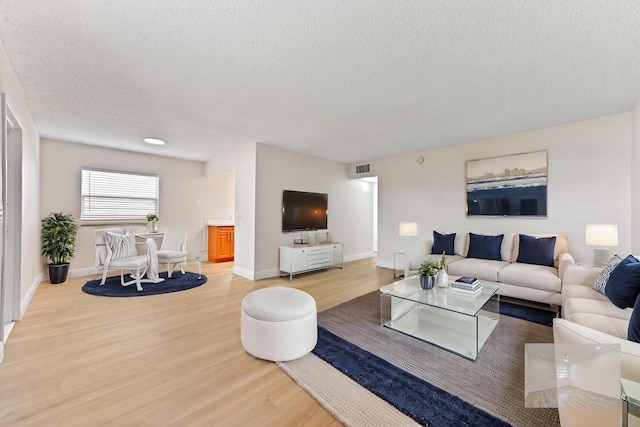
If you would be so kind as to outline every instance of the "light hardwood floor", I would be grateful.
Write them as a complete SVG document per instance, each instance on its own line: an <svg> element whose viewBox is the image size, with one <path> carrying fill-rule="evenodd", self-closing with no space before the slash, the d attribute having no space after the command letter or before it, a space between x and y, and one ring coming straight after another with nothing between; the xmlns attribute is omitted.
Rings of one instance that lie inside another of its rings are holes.
<svg viewBox="0 0 640 427"><path fill-rule="evenodd" d="M273 363L253 358L243 350L240 340L240 302L246 294L256 289L274 286L292 286L306 291L315 297L319 312L376 289L392 281L392 270L376 267L374 258L345 263L343 270L330 270L298 276L291 280L279 278L251 281L231 273L232 263L203 263L203 271L209 281L201 287L177 293L131 298L112 298L87 295L80 289L88 277L72 278L59 285L41 283L22 320L16 324L5 346L5 357L0 367L0 426L91 426L106 425L129 426L331 426L340 424Z"/></svg>

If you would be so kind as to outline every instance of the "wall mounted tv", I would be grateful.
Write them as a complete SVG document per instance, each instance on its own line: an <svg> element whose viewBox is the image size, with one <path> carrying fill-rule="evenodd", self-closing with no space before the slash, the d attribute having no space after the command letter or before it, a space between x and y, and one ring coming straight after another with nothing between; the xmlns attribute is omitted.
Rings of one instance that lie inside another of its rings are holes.
<svg viewBox="0 0 640 427"><path fill-rule="evenodd" d="M328 211L328 194L287 190L284 189L282 199L282 232L292 232L299 231L327 229Z"/></svg>

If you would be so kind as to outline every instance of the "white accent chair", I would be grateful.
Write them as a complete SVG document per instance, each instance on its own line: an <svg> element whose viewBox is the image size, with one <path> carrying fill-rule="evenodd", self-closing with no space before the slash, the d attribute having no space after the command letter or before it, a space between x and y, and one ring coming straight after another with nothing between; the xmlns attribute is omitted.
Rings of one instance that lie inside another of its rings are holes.
<svg viewBox="0 0 640 427"><path fill-rule="evenodd" d="M182 274L185 274L184 265L186 263L188 253L186 249L187 234L185 228L180 226L168 226L165 230L164 235L160 249L157 252L158 264L167 264L168 278L171 278L172 272L179 266Z"/></svg>
<svg viewBox="0 0 640 427"><path fill-rule="evenodd" d="M109 232L124 235L126 230L120 228L109 228L105 229L98 229L94 230L95 256L95 266L98 272L102 272L102 279L100 284L104 285L109 270L120 269L121 283L122 286L127 286L135 283L138 291L142 291L141 279L145 275L148 264L148 257L145 255L139 255L123 257L118 259L114 259L112 250L107 243L105 232ZM124 281L124 270L128 270L133 280Z"/></svg>

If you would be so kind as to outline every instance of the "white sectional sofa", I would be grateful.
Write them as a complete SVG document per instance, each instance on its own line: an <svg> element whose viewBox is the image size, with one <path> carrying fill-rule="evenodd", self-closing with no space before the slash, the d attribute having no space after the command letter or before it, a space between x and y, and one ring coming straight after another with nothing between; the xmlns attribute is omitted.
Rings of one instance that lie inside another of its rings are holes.
<svg viewBox="0 0 640 427"><path fill-rule="evenodd" d="M444 256L448 274L459 276L470 276L485 280L498 282L500 295L523 299L558 306L562 304L562 279L565 271L568 266L575 264L573 257L568 252L568 240L566 236L560 235L531 235L535 237L556 237L553 253L553 266L549 266L517 262L520 248L520 234L514 233L504 233L500 249L500 260L493 260L467 257L470 247L471 235L467 232L456 232L454 244L454 254ZM427 244L426 254L411 260L408 269L408 274L417 274L420 264L426 260L441 261L441 253L432 254L433 240L429 240ZM474 235L485 236L487 233Z"/></svg>
<svg viewBox="0 0 640 427"><path fill-rule="evenodd" d="M553 331L554 337L554 342L566 344L596 344L611 343L620 345L621 363L621 376L640 383L640 343L627 340L629 322L633 309L629 308L623 309L616 307L607 296L594 290L593 285L603 269L575 265L567 268L564 278L562 294L562 318L554 319Z"/></svg>

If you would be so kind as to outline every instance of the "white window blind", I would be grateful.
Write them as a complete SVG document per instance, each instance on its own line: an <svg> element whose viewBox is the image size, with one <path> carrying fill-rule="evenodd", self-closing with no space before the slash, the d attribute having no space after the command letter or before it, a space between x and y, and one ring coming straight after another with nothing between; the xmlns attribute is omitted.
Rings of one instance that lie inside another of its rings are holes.
<svg viewBox="0 0 640 427"><path fill-rule="evenodd" d="M89 169L82 168L81 221L146 221L146 214L158 212L159 177L155 175L150 175Z"/></svg>

